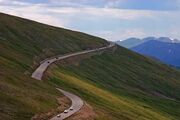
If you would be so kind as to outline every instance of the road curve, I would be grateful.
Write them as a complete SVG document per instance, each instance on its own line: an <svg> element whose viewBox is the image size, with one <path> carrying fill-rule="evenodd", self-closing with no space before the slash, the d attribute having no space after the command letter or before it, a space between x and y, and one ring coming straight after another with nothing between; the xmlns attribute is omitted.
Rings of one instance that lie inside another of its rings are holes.
<svg viewBox="0 0 180 120"><path fill-rule="evenodd" d="M49 120L63 120L68 117L72 115L76 112L80 110L84 103L83 102L80 97L77 96L65 91L58 88L57 89L61 92L72 101L72 105L71 106L68 110L67 108L68 112L69 113L62 113L57 116L61 116L59 117L56 116ZM70 110L70 108L74 108L72 109L74 110Z"/></svg>
<svg viewBox="0 0 180 120"><path fill-rule="evenodd" d="M91 50L87 50L83 51L70 54L62 56L51 58L47 59L42 62L41 63L39 67L34 71L31 77L38 80L42 80L43 73L45 72L48 67L48 66L57 61L60 60L74 56L80 55L93 52L96 51L98 51L113 47L115 45L114 43L110 43L109 45L104 47L98 48Z"/></svg>
<svg viewBox="0 0 180 120"><path fill-rule="evenodd" d="M38 80L42 80L42 77L44 73L48 67L48 66L57 61L60 60L74 56L80 55L93 52L98 51L100 51L115 46L115 44L114 43L110 43L109 45L104 47L98 48L91 50L87 50L83 51L70 54L62 56L52 58L48 58L41 62L40 61L40 66L32 73L31 77ZM56 88L72 101L72 105L71 106L68 110L68 113L62 113L58 115L59 117L56 116L49 120L63 120L68 117L75 113L76 112L80 110L84 103L83 102L79 97L70 93L65 91L58 88ZM70 108L73 108L73 110L70 110Z"/></svg>

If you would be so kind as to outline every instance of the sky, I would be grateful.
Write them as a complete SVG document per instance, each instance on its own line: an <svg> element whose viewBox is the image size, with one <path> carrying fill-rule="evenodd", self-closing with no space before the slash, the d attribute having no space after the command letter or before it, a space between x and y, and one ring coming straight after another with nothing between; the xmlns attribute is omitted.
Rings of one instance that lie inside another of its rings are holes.
<svg viewBox="0 0 180 120"><path fill-rule="evenodd" d="M149 36L162 37L160 36L173 38L180 39L180 0L0 0L0 12L1 12L33 20L51 25L66 28L83 32L101 37L111 41L122 40L132 37L144 38Z"/></svg>

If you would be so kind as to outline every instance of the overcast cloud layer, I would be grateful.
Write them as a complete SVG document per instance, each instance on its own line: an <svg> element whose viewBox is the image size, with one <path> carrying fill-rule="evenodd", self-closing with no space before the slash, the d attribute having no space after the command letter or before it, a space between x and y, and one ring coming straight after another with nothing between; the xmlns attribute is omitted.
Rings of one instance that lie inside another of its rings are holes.
<svg viewBox="0 0 180 120"><path fill-rule="evenodd" d="M180 27L180 13L179 9L180 5L180 0L0 0L0 11L6 13L30 19L52 25L56 26L63 27L88 33L102 37L109 40L122 40L131 37L140 37L140 38L148 36L166 36L180 39L179 29Z"/></svg>

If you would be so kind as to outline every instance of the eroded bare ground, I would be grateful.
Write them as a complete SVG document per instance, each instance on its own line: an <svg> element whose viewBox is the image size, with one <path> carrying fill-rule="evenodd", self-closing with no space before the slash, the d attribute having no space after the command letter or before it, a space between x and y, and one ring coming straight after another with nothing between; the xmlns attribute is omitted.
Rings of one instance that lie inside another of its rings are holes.
<svg viewBox="0 0 180 120"><path fill-rule="evenodd" d="M65 120L94 120L97 116L92 107L86 103L84 105L80 110L70 117Z"/></svg>
<svg viewBox="0 0 180 120"><path fill-rule="evenodd" d="M71 102L67 97L63 96L64 97L61 97L57 99L58 103L58 108L54 109L51 110L45 113L41 113L37 114L33 117L32 118L31 120L48 120L54 116L62 112L66 109L70 107L71 103Z"/></svg>

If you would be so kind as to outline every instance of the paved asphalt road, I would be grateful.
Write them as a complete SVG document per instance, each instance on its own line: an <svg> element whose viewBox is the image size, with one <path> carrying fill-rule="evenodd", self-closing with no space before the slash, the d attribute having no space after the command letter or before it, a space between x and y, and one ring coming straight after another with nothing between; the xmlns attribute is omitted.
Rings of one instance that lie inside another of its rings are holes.
<svg viewBox="0 0 180 120"><path fill-rule="evenodd" d="M83 102L80 97L77 96L63 90L56 88L61 92L72 101L72 105L71 106L68 110L67 108L68 112L69 113L64 113L58 114L61 116L59 117L56 116L49 120L63 120L68 117L75 113L76 112L80 110L84 103ZM74 108L72 109L74 110L70 110L70 108Z"/></svg>
<svg viewBox="0 0 180 120"><path fill-rule="evenodd" d="M49 65L55 62L56 61L64 59L70 57L74 56L88 53L92 52L106 49L114 46L115 45L114 43L110 43L108 46L104 47L91 50L87 50L79 52L66 55L54 58L47 59L42 62L41 63L39 67L34 71L31 77L38 80L41 80L44 72L45 72Z"/></svg>
<svg viewBox="0 0 180 120"><path fill-rule="evenodd" d="M62 56L51 58L46 59L40 63L40 65L33 73L31 77L38 80L41 80L44 72L45 72L49 65L56 61L64 59L70 57L83 54L92 52L97 51L103 50L109 48L113 47L115 45L114 43L110 43L108 46L104 47L91 50L87 50L80 52L70 54ZM72 101L72 105L71 106L68 110L68 113L64 113L58 114L61 116L59 117L56 116L49 120L63 120L68 117L75 113L76 112L80 110L80 109L83 105L83 101L77 96L63 90L56 88ZM73 110L70 110L70 108L73 108Z"/></svg>

